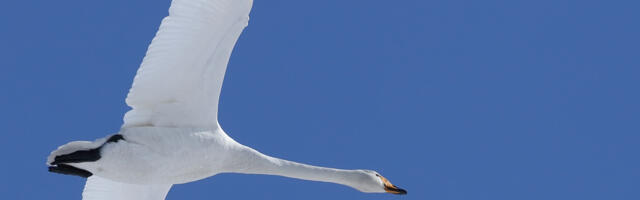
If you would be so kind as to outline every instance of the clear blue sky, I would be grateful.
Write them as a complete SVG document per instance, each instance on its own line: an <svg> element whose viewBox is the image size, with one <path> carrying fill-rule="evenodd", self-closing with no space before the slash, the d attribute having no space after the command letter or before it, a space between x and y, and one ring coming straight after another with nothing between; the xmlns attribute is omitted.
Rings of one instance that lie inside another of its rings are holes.
<svg viewBox="0 0 640 200"><path fill-rule="evenodd" d="M268 176L227 174L173 187L167 199L485 199L489 200L504 199L640 199L640 27L637 1L545 0L531 1L507 1L415 0L407 1L337 0L255 0L250 24L241 37L231 58L221 97L220 123L232 137L265 153L292 160L330 167L375 169L409 191L409 195L364 194L343 186ZM0 199L79 199L84 182L81 178L47 173L45 157L58 146L72 140L92 140L118 131L127 107L123 101L143 55L169 5L169 0L37 1L4 1L0 18L1 156Z"/></svg>

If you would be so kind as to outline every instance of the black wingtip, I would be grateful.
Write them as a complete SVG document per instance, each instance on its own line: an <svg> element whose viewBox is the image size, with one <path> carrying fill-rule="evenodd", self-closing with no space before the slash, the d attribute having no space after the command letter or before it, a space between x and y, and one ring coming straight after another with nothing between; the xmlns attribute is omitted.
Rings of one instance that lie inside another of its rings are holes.
<svg viewBox="0 0 640 200"><path fill-rule="evenodd" d="M108 143L116 143L121 140L125 140L123 136L119 134L115 134L107 139L107 141L98 148L83 150L79 150L68 154L60 155L56 156L51 164L52 165L62 164L67 163L94 162L100 159L101 155L100 151L103 146Z"/></svg>
<svg viewBox="0 0 640 200"><path fill-rule="evenodd" d="M62 155L55 156L54 160L49 164L52 165L48 167L48 171L50 172L68 175L73 175L82 177L86 178L94 175L89 171L72 166L65 163L71 163L94 162L101 158L101 149L105 144L110 143L116 143L121 140L125 140L123 136L119 134L115 134L107 139L107 141L99 147L92 149L80 150L70 153Z"/></svg>
<svg viewBox="0 0 640 200"><path fill-rule="evenodd" d="M68 175L73 175L82 177L87 178L93 175L91 172L65 164L59 164L55 166L50 166L48 167L48 171L50 172Z"/></svg>
<svg viewBox="0 0 640 200"><path fill-rule="evenodd" d="M63 155L59 155L55 157L53 163L52 161L51 165L54 165L66 163L72 163L89 162L93 162L99 160L101 157L100 152L100 148L95 148L97 149L82 150L67 154Z"/></svg>
<svg viewBox="0 0 640 200"><path fill-rule="evenodd" d="M113 135L109 138L108 139L105 143L108 143L117 142L121 140L125 140L123 136L120 134L116 134L114 135Z"/></svg>

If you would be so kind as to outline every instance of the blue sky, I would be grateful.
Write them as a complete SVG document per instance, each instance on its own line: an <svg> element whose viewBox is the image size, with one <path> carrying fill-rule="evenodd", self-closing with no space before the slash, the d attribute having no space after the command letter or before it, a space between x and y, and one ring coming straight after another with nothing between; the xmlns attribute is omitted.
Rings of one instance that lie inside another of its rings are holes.
<svg viewBox="0 0 640 200"><path fill-rule="evenodd" d="M221 97L220 122L226 131L238 141L271 155L302 162L330 167L375 169L409 191L409 195L364 194L343 186L271 176L227 174L173 187L167 199L564 199L640 199L640 92L640 27L637 1L544 0L534 1L471 1L453 0L419 1L326 0L320 1L256 0L249 25L240 38L231 58ZM169 5L169 0L51 1L5 1L0 16L0 42L1 131L0 199L79 199L84 182L81 178L48 173L44 163L49 151L71 140L92 140L118 131L127 107L123 101L143 55Z"/></svg>

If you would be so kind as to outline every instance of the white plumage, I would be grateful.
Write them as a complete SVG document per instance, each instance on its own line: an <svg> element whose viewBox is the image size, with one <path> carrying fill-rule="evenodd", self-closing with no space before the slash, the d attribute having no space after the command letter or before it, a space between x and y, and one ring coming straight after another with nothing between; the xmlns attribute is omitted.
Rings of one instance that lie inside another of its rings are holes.
<svg viewBox="0 0 640 200"><path fill-rule="evenodd" d="M106 200L137 199L141 200L150 199L164 199L169 191L171 184L159 184L147 185L131 184L113 181L96 176L92 176L88 178L82 195L84 200Z"/></svg>
<svg viewBox="0 0 640 200"><path fill-rule="evenodd" d="M253 0L173 0L167 17L163 19L157 34L151 43L125 102L133 109L125 113L123 125L119 133L92 142L84 141L74 141L60 147L51 153L46 162L52 172L88 177L82 196L84 200L157 200L164 199L172 184L187 183L222 173L270 174L309 180L330 182L347 185L363 192L387 192L401 195L407 192L394 186L376 172L368 170L345 170L312 166L267 156L233 140L218 126L217 105L227 64L233 48L242 31L247 25Z"/></svg>
<svg viewBox="0 0 640 200"><path fill-rule="evenodd" d="M242 31L248 23L252 0L174 0L169 10L169 16L163 19L158 32L151 44L134 80L133 85L125 102L134 109L126 113L124 127L145 125L150 126L159 126L178 127L182 126L197 127L210 127L217 126L217 110L218 100L228 61L233 48Z"/></svg>

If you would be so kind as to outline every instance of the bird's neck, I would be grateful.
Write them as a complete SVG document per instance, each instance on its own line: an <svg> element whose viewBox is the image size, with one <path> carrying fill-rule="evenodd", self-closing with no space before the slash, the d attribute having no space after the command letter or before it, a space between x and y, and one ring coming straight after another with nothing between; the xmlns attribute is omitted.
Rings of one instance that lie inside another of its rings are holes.
<svg viewBox="0 0 640 200"><path fill-rule="evenodd" d="M245 146L239 146L238 148L234 148L231 159L228 159L229 161L225 171L234 173L257 174L275 175L306 180L328 182L340 184L352 187L357 183L358 175L358 170L350 170L338 169L314 166L276 158L263 154L255 150Z"/></svg>

